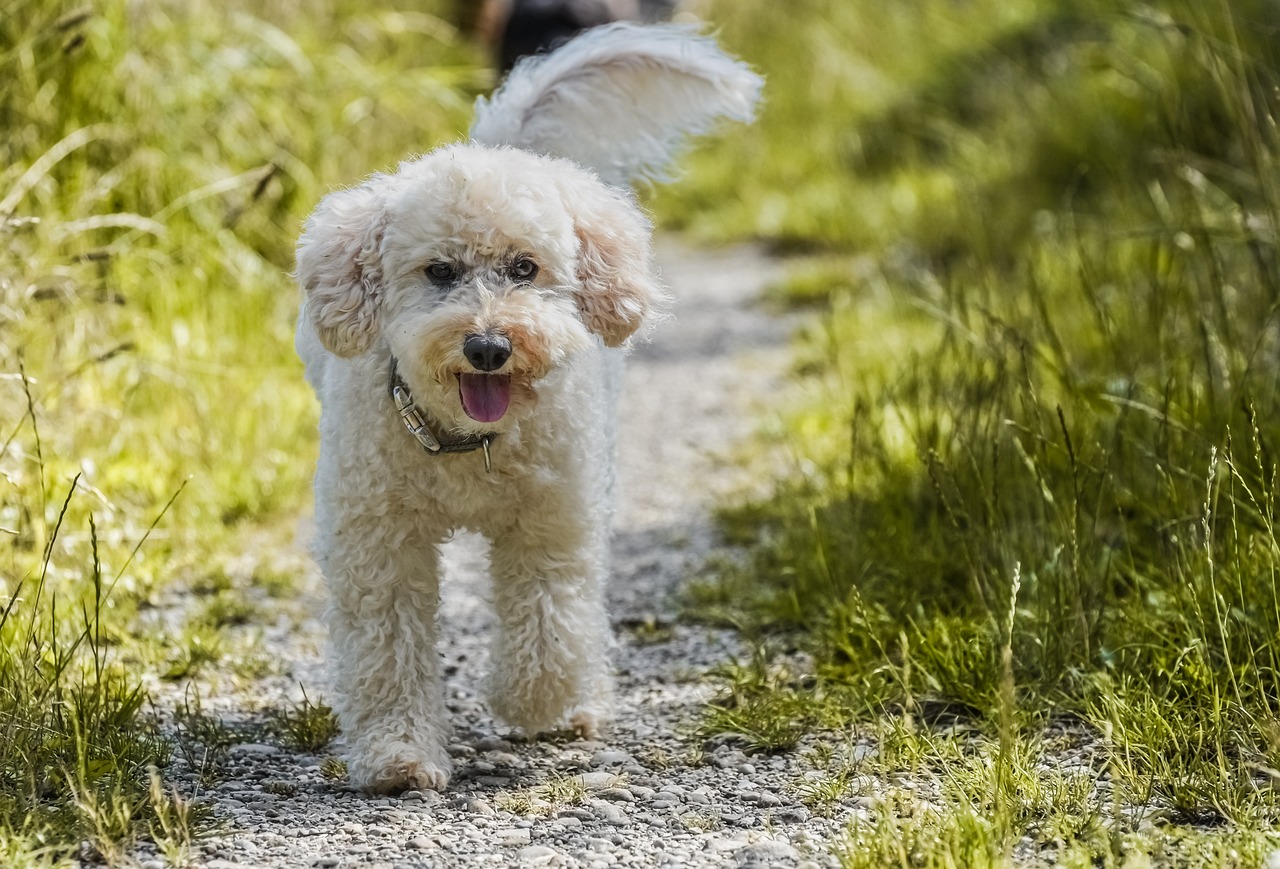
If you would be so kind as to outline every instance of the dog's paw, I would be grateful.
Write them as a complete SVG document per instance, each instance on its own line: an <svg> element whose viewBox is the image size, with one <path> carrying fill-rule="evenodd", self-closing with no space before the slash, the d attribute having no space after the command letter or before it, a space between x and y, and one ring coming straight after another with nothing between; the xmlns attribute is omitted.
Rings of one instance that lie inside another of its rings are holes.
<svg viewBox="0 0 1280 869"><path fill-rule="evenodd" d="M595 713L585 710L579 710L570 716L570 725L573 731L578 738L589 740L595 740L599 739L601 721Z"/></svg>
<svg viewBox="0 0 1280 869"><path fill-rule="evenodd" d="M409 790L445 790L450 780L452 765L446 753L439 749L432 751L401 743L384 751L355 754L348 761L348 772L351 785L361 790L378 793L397 793Z"/></svg>

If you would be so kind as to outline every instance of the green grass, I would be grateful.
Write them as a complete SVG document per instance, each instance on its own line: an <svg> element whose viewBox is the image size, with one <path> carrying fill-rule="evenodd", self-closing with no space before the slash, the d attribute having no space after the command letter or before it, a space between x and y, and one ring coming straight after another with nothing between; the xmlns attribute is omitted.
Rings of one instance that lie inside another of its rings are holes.
<svg viewBox="0 0 1280 869"><path fill-rule="evenodd" d="M288 274L300 221L325 192L459 134L474 94L489 84L474 52L429 3L374 9L344 0L272 4L201 2L180 4L14 0L0 14L0 396L0 861L10 867L69 861L86 840L101 859L120 863L135 837L150 836L177 860L198 820L162 775L175 744L151 723L145 677L187 680L228 652L223 632L249 616L237 592L212 586L202 609L182 624L156 630L149 614L168 588L204 585L249 543L254 527L275 525L301 508L314 460L315 408L291 346L298 294ZM285 728L313 745L322 740L320 706L298 711Z"/></svg>
<svg viewBox="0 0 1280 869"><path fill-rule="evenodd" d="M813 656L813 671L779 676L769 657L727 669L725 701L707 710L706 731L735 728L759 751L806 744L812 733L863 728L879 746L873 776L907 775L932 796L891 795L850 829L844 864L965 866L1057 862L1067 865L1258 865L1277 842L1280 684L1276 444L1280 444L1278 282L1280 32L1266 3L845 2L807 0L795 4L721 3L711 8L727 42L768 76L767 102L757 131L699 153L690 183L661 191L654 202L677 223L710 238L754 237L807 255L773 297L822 308L797 344L795 397L778 438L796 462L769 498L725 509L725 532L750 549L748 563L690 591L693 612L745 628L765 650L798 646ZM1073 779L1054 770L1059 729L1088 748L1089 764Z"/></svg>

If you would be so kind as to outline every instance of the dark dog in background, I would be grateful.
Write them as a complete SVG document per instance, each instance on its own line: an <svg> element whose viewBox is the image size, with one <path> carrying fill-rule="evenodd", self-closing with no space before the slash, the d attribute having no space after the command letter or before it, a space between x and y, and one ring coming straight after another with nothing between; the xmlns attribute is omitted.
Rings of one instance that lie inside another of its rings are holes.
<svg viewBox="0 0 1280 869"><path fill-rule="evenodd" d="M677 0L484 0L477 15L476 30L492 48L500 71L505 75L520 57L550 51L584 30L612 22L625 20L653 22L670 19Z"/></svg>

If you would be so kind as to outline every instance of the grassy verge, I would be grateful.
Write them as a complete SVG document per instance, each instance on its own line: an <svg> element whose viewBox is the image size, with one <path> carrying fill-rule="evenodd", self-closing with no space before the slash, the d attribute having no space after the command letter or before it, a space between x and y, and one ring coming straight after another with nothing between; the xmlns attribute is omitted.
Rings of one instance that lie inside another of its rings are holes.
<svg viewBox="0 0 1280 869"><path fill-rule="evenodd" d="M753 630L765 649L801 649L812 663L798 670L771 656L729 670L730 697L708 713L711 731L735 730L764 750L794 745L815 730L872 736L873 754L821 764L840 799L865 792L840 855L846 865L1166 864L1255 866L1280 842L1280 606L1277 595L1278 302L1276 85L1280 83L1280 37L1266 3L847 2L807 1L784 6L747 2L713 6L727 42L768 74L770 99L758 131L702 155L691 183L662 191L656 204L685 226L711 237L755 236L810 255L778 297L824 307L797 354L803 399L786 420L796 468L769 499L726 511L725 527L751 548L751 563L695 590L694 608ZM916 791L883 784L913 775Z"/></svg>
<svg viewBox="0 0 1280 869"><path fill-rule="evenodd" d="M123 2L72 3L14 0L0 14L0 343L0 826L0 862L13 867L61 862L76 854L117 861L133 837L152 836L178 860L190 831L189 798L163 781L172 747L149 725L147 680L187 678L219 656L217 628L236 617L224 605L201 625L156 629L140 623L167 586L215 584L253 526L270 523L298 508L312 469L315 411L291 347L296 294L288 275L300 219L325 191L456 135L468 118L471 95L485 84L470 52L449 25L421 4L375 9L339 0L279 4Z"/></svg>

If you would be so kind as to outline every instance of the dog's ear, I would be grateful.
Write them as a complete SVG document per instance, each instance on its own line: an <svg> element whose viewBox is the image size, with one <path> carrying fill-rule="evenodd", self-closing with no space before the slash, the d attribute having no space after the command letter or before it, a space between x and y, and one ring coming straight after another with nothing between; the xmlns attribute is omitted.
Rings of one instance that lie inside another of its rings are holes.
<svg viewBox="0 0 1280 869"><path fill-rule="evenodd" d="M657 316L665 305L666 296L655 275L650 242L651 230L649 222L638 206L627 193L610 188L592 179L589 183L576 184L564 192L564 200L572 216L579 243L577 267L577 304L584 322L591 331L599 335L607 346L617 347Z"/></svg>
<svg viewBox="0 0 1280 869"><path fill-rule="evenodd" d="M385 196L390 177L377 175L356 187L332 193L325 197L307 221L297 247L296 278L304 293L304 309L324 346L338 356L350 357L367 350L378 331L379 310L383 291L380 246L387 223Z"/></svg>

